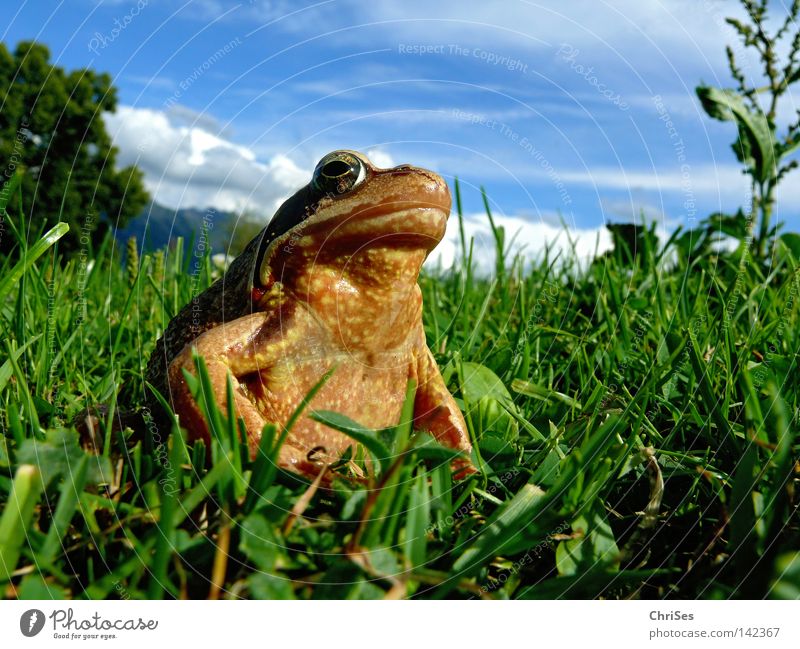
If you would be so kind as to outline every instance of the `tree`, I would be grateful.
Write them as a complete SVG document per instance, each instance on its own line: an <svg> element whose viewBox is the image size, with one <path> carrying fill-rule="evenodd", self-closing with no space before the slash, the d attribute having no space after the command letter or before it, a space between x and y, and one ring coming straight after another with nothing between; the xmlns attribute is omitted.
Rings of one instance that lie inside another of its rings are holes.
<svg viewBox="0 0 800 649"><path fill-rule="evenodd" d="M123 225L141 211L148 199L141 171L134 166L116 169L117 148L113 146L102 118L102 113L116 110L117 96L109 75L85 69L69 72L50 63L50 53L46 46L33 42L20 42L13 54L0 42L0 164L4 164L2 182L22 171L21 198L27 227L22 236L30 239L59 220L69 224L70 232L59 244L61 248L74 251L91 240L96 242L103 237L111 224ZM9 252L14 237L5 236L0 239L0 251Z"/></svg>

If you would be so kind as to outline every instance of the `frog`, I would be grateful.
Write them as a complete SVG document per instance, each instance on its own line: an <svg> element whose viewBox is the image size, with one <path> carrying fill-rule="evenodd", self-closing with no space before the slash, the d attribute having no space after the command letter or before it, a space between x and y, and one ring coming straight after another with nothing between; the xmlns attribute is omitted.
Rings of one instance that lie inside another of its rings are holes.
<svg viewBox="0 0 800 649"><path fill-rule="evenodd" d="M413 429L427 431L439 444L461 452L451 466L457 479L477 472L470 458L472 447L465 420L428 346L422 319L422 293L417 279L424 261L444 237L452 200L446 181L434 172L408 164L383 169L372 164L366 155L352 150L336 150L324 156L315 167L310 182L284 201L266 226L231 263L224 275L190 302L170 321L149 360L146 378L166 398L191 439L209 441L209 430L183 373L196 374L195 354L203 357L216 403L226 412L229 379L237 416L243 420L251 456L256 457L265 423L273 423L280 431L316 383L331 374L290 429L276 462L288 472L312 479L356 447L354 439L311 418L311 410L334 411L373 429L387 429L399 424L410 380L415 383Z"/></svg>

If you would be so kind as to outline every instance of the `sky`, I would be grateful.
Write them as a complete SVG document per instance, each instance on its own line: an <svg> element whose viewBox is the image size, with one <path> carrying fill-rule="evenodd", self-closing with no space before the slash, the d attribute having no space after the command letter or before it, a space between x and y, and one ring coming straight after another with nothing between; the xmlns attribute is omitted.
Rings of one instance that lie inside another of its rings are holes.
<svg viewBox="0 0 800 649"><path fill-rule="evenodd" d="M410 163L437 171L451 184L459 178L468 233L487 246L488 222L483 213L481 186L499 223L528 251L536 254L544 245L567 246L565 225L582 255L610 245L604 224L644 218L657 223L662 236L678 227L691 228L712 211L732 212L747 202L748 184L731 150L736 127L707 118L693 93L697 84L731 87L724 48L730 42L747 76L757 78L759 66L739 45L724 17L741 13L733 0L575 0L541 1L404 0L400 2L356 1L220 0L6 0L0 21L2 40L11 48L20 40L35 39L49 46L54 62L68 69L89 67L112 74L120 106L104 118L120 152L120 164L138 163L154 200L170 207L215 207L266 220L285 197L307 182L318 159L333 149L361 150L378 166ZM800 182L790 175L779 197L777 219L800 231ZM455 218L438 255L446 262L455 254ZM778 119L784 127L796 112L795 97L788 96ZM784 2L771 3L776 20L785 12Z"/></svg>

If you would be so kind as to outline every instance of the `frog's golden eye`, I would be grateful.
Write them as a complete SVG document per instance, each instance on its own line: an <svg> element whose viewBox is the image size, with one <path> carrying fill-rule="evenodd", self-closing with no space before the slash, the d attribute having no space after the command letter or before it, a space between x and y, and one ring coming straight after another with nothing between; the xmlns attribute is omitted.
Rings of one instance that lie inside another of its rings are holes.
<svg viewBox="0 0 800 649"><path fill-rule="evenodd" d="M327 155L319 162L314 171L311 183L314 189L321 193L332 195L340 195L350 191L363 182L367 174L366 166L362 160L354 154L343 151L337 151Z"/></svg>

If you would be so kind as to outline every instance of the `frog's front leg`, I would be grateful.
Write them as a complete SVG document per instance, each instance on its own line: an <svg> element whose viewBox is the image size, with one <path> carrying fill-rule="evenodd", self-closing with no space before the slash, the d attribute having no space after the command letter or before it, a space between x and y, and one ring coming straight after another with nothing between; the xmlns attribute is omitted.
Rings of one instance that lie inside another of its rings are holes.
<svg viewBox="0 0 800 649"><path fill-rule="evenodd" d="M246 396L237 377L267 369L285 354L290 354L295 343L281 336L281 327L288 325L283 319L286 315L279 311L270 313L261 312L242 317L205 332L185 347L169 366L170 395L174 411L180 418L182 425L209 444L210 436L203 414L191 394L182 370L197 376L192 350L204 358L212 390L211 397L224 413L227 408L227 383L229 375L232 384L235 409L238 417L243 419L247 432L251 456L255 456L263 428L266 422L254 403ZM280 463L285 467L300 460L290 456L300 453L285 444L281 451Z"/></svg>
<svg viewBox="0 0 800 649"><path fill-rule="evenodd" d="M425 343L423 337L417 363L418 386L414 406L414 425L417 429L429 431L440 444L451 448L464 451L466 458L456 460L453 465L457 477L461 478L477 471L469 458L472 449L465 420L459 408L444 382L435 359Z"/></svg>

